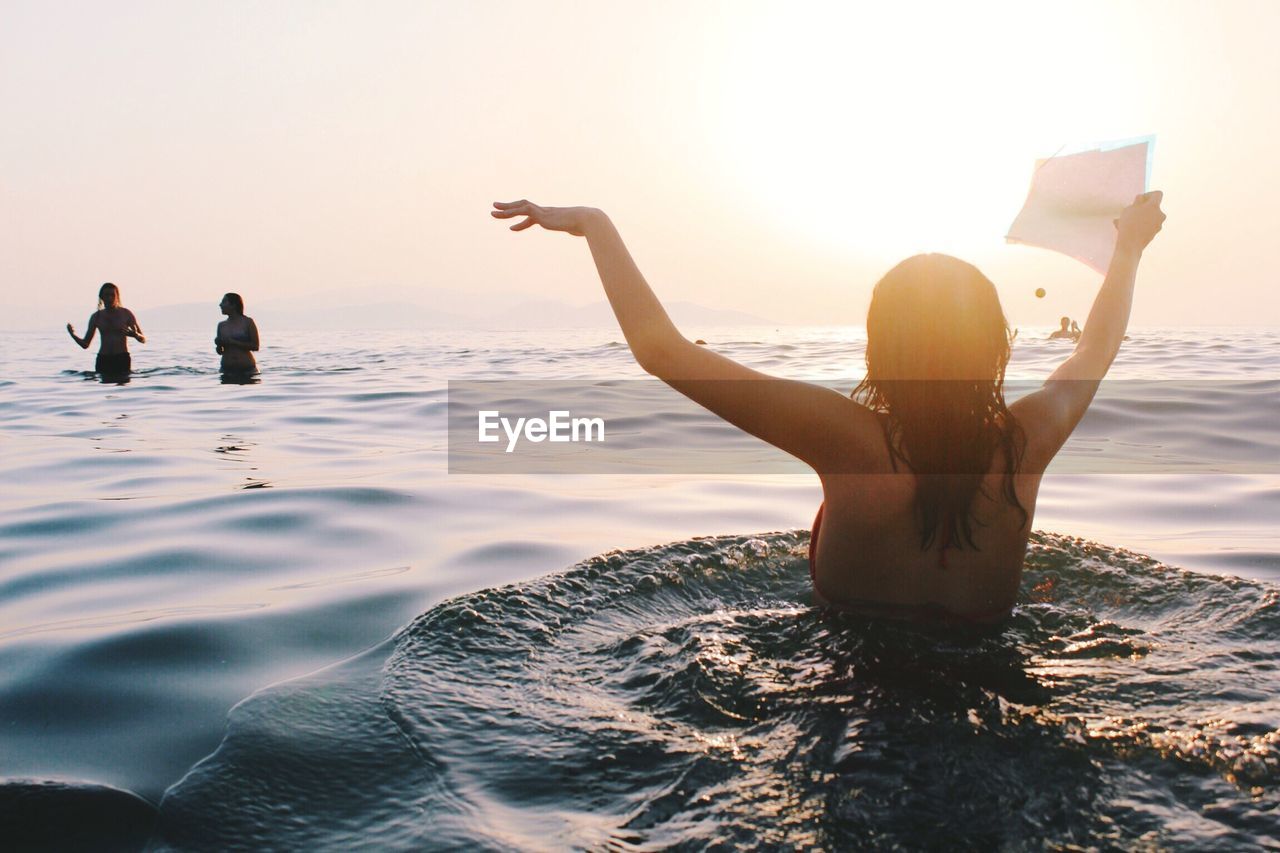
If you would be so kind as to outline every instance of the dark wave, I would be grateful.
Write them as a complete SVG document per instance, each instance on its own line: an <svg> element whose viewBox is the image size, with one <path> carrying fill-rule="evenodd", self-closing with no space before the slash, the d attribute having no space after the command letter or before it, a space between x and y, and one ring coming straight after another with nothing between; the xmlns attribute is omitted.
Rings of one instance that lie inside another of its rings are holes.
<svg viewBox="0 0 1280 853"><path fill-rule="evenodd" d="M132 793L104 785L43 780L0 779L0 829L5 849L12 851L44 851L109 853L142 849L152 832L157 813L154 805Z"/></svg>

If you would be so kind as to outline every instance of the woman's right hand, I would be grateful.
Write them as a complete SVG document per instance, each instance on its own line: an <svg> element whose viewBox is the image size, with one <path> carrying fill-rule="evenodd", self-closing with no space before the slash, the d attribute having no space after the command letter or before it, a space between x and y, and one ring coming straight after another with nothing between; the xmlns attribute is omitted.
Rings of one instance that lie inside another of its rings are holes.
<svg viewBox="0 0 1280 853"><path fill-rule="evenodd" d="M73 338L76 337L73 326L69 321L66 325L66 330Z"/></svg>
<svg viewBox="0 0 1280 853"><path fill-rule="evenodd" d="M587 207L543 207L522 199L514 202L494 202L491 214L494 218L507 219L522 216L527 218L509 227L511 231L520 231L537 224L547 230L566 232L575 236L584 236L588 222L594 217L603 216L600 210Z"/></svg>
<svg viewBox="0 0 1280 853"><path fill-rule="evenodd" d="M1162 191L1152 191L1136 197L1134 202L1124 210L1115 222L1118 233L1116 246L1134 249L1141 251L1147 246L1161 229L1166 217L1160 208L1163 195Z"/></svg>

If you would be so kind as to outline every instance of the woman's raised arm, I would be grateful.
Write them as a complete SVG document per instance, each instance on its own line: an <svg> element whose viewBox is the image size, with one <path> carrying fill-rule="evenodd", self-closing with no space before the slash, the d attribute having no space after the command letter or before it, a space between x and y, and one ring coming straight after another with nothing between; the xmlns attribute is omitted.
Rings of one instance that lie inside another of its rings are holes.
<svg viewBox="0 0 1280 853"><path fill-rule="evenodd" d="M1160 208L1163 193L1155 191L1137 197L1116 221L1117 243L1107 274L1096 298L1074 351L1051 375L1042 389L1016 402L1011 409L1028 430L1031 442L1032 465L1047 464L1065 442L1083 416L1119 350L1129 321L1138 266L1144 250L1160 230L1166 217Z"/></svg>
<svg viewBox="0 0 1280 853"><path fill-rule="evenodd" d="M1129 321L1137 269L1143 251L1161 229L1166 217L1160 208L1163 195L1159 190L1137 197L1116 221L1117 241L1110 267L1093 305L1074 353L1056 374L1073 362L1069 378L1103 378L1119 350Z"/></svg>
<svg viewBox="0 0 1280 853"><path fill-rule="evenodd" d="M520 231L537 224L548 230L559 231L586 238L608 299L630 348L640 366L656 376L659 368L675 349L689 342L681 336L638 268L610 219L599 209L587 207L544 207L522 200L508 203L494 203L493 217L503 219L521 216L528 218L511 226L511 230Z"/></svg>
<svg viewBox="0 0 1280 853"><path fill-rule="evenodd" d="M586 238L609 301L635 358L643 369L727 421L810 464L820 473L855 473L883 441L875 416L866 408L834 390L817 385L769 376L693 343L680 334L635 263L612 222L601 210L587 207L542 207L525 200L494 204L493 217L501 219L527 217L510 228L517 232L536 225Z"/></svg>

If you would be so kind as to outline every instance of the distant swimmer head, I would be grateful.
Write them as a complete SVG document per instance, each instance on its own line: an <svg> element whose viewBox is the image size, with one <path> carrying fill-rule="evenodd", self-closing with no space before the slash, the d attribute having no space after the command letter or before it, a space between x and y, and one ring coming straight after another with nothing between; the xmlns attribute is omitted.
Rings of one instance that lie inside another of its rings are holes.
<svg viewBox="0 0 1280 853"><path fill-rule="evenodd" d="M236 293L230 292L225 294L219 306L223 313L229 316L243 315L244 311L244 305L242 297Z"/></svg>
<svg viewBox="0 0 1280 853"><path fill-rule="evenodd" d="M1060 325L1062 331L1068 331L1071 323L1071 319L1066 316L1060 317Z"/></svg>
<svg viewBox="0 0 1280 853"><path fill-rule="evenodd" d="M943 545L973 545L974 518L971 506L997 451L1006 459L1006 472L1016 473L1019 429L1003 398L1004 375L1011 353L1011 335L994 284L973 265L945 254L924 254L905 259L875 285L867 318L866 376L854 391L854 397L871 409L888 414L895 468L904 465L919 478L916 500L922 548L928 548L940 535ZM1003 491L1010 504L1021 509L1009 475Z"/></svg>
<svg viewBox="0 0 1280 853"><path fill-rule="evenodd" d="M100 310L106 308L114 308L120 306L120 295L118 287L114 284L109 282L103 284L100 288L98 296L98 306Z"/></svg>

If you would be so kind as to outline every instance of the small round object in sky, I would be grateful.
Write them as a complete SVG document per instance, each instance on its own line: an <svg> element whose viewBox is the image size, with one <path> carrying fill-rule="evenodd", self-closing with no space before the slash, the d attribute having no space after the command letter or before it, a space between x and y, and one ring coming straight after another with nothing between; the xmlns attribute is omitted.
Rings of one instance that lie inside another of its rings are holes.
<svg viewBox="0 0 1280 853"><path fill-rule="evenodd" d="M1037 288L1034 295L1038 298L1044 298L1046 294L1046 290L1043 288Z"/></svg>

